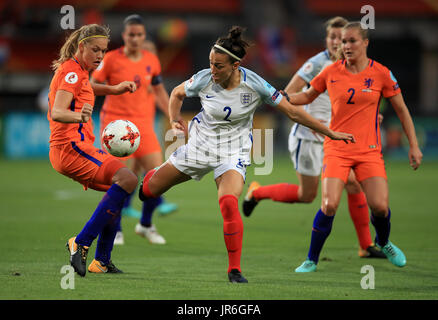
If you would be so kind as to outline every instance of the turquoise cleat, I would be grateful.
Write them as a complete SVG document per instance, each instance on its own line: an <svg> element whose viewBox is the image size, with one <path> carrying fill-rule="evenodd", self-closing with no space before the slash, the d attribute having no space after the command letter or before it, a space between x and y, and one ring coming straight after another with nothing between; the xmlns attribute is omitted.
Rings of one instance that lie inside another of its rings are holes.
<svg viewBox="0 0 438 320"><path fill-rule="evenodd" d="M315 272L317 268L316 263L308 259L301 264L303 265L301 265L295 269L295 272L301 273L310 272Z"/></svg>
<svg viewBox="0 0 438 320"><path fill-rule="evenodd" d="M404 254L401 250L388 240L388 243L383 247L378 246L386 256L389 261L393 264L399 267L402 267L406 265L406 258Z"/></svg>
<svg viewBox="0 0 438 320"><path fill-rule="evenodd" d="M176 204L164 202L157 207L157 208L160 215L167 215L177 210L178 208L178 206Z"/></svg>
<svg viewBox="0 0 438 320"><path fill-rule="evenodd" d="M142 215L140 211L137 210L130 206L122 209L122 216L124 216L136 218L138 219L141 218Z"/></svg>

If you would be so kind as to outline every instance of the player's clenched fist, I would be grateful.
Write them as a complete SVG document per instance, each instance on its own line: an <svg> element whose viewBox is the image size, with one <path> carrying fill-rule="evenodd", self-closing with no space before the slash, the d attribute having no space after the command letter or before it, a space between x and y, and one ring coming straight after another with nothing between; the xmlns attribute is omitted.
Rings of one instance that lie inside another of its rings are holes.
<svg viewBox="0 0 438 320"><path fill-rule="evenodd" d="M84 103L84 104L81 110L81 122L85 123L88 122L91 117L93 109L93 108L94 107L87 103Z"/></svg>
<svg viewBox="0 0 438 320"><path fill-rule="evenodd" d="M130 92L131 93L135 92L137 88L135 82L131 81L124 81L115 86L115 94L122 94L126 92Z"/></svg>

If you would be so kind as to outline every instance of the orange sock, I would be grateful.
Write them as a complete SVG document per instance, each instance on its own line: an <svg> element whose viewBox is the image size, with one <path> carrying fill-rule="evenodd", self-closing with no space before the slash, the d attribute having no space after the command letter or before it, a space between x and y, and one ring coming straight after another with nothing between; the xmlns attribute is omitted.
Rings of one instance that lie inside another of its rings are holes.
<svg viewBox="0 0 438 320"><path fill-rule="evenodd" d="M222 215L224 220L223 227L224 237L225 243L228 253L229 262L228 273L233 269L241 270L240 265L242 244L243 232L243 224L240 213L238 207L238 199L233 195L223 195L219 200L219 204Z"/></svg>
<svg viewBox="0 0 438 320"><path fill-rule="evenodd" d="M271 199L275 201L282 202L293 203L298 201L298 190L299 186L297 185L285 183L277 184L272 185L262 186L253 191L254 198L258 201L264 199Z"/></svg>
<svg viewBox="0 0 438 320"><path fill-rule="evenodd" d="M361 248L365 250L372 244L369 225L370 219L366 197L363 191L356 194L348 194L348 204L350 215L355 227L359 242Z"/></svg>

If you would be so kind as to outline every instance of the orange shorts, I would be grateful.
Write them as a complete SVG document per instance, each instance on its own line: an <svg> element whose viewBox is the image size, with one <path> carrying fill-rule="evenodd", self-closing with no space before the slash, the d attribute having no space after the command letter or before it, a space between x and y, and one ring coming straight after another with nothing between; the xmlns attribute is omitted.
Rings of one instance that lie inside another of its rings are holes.
<svg viewBox="0 0 438 320"><path fill-rule="evenodd" d="M128 120L136 125L140 132L140 144L138 148L131 156L122 159L133 158L140 158L146 155L154 153L161 153L161 147L159 142L154 131L154 127L150 125L144 124L142 123L146 121L140 121L137 119L131 119L127 118L122 120ZM104 129L110 122L115 120L122 119L122 117L118 116L109 115L101 112L100 127L100 137Z"/></svg>
<svg viewBox="0 0 438 320"><path fill-rule="evenodd" d="M126 166L119 160L106 152L95 147L91 143L79 142L70 142L60 145L50 146L49 158L52 165L55 170L64 175L69 177L83 185L85 190L89 188L100 191L105 191L109 189L112 184L112 179L115 173L120 169Z"/></svg>
<svg viewBox="0 0 438 320"><path fill-rule="evenodd" d="M359 182L371 177L382 177L387 179L387 177L383 157L383 155L379 153L374 153L370 155L344 156L328 155L324 155L321 179L328 178L339 178L345 183L347 182L348 176L351 169L355 172L356 178Z"/></svg>

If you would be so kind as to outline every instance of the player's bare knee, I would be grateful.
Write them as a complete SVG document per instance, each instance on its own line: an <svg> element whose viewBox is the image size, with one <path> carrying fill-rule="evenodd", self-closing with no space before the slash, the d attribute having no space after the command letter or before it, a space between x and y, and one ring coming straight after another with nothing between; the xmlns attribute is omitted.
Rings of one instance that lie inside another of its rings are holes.
<svg viewBox="0 0 438 320"><path fill-rule="evenodd" d="M303 203L312 203L316 197L317 196L317 192L305 192L307 193L302 193L299 198L300 202Z"/></svg>
<svg viewBox="0 0 438 320"><path fill-rule="evenodd" d="M135 188L136 188L138 183L138 179L136 175L130 170L127 168L123 168L119 170L118 170L114 176L113 179L113 183L117 184L123 189L127 192L130 193L134 192Z"/></svg>
<svg viewBox="0 0 438 320"><path fill-rule="evenodd" d="M370 207L373 214L374 215L378 217L383 217L387 216L388 210L388 205L387 207L386 203L381 203L379 204L374 204L371 206Z"/></svg>
<svg viewBox="0 0 438 320"><path fill-rule="evenodd" d="M338 204L333 201L327 200L325 202L324 200L321 208L324 213L328 216L334 216L336 213L338 206Z"/></svg>

